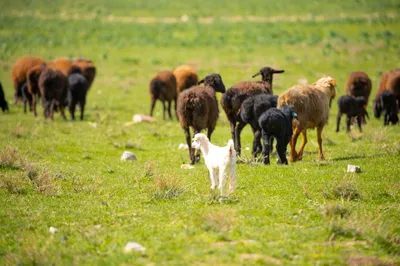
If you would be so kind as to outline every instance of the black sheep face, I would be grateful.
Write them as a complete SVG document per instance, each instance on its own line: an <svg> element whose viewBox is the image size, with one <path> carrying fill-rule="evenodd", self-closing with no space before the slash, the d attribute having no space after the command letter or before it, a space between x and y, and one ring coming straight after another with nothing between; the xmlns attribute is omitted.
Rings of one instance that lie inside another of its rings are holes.
<svg viewBox="0 0 400 266"><path fill-rule="evenodd" d="M208 75L202 80L197 83L199 84L204 83L205 86L208 86L213 88L216 92L225 93L226 89L221 77L219 74L212 74Z"/></svg>
<svg viewBox="0 0 400 266"><path fill-rule="evenodd" d="M7 110L9 110L8 104L7 101L5 101L1 104L1 108L3 112Z"/></svg>
<svg viewBox="0 0 400 266"><path fill-rule="evenodd" d="M380 100L376 100L373 102L373 106L374 114L375 118L380 118L382 110L382 105Z"/></svg>
<svg viewBox="0 0 400 266"><path fill-rule="evenodd" d="M253 74L253 78L259 75L261 75L264 82L271 82L273 78L273 74L284 73L284 70L277 70L270 67L262 67L259 72L254 75Z"/></svg>

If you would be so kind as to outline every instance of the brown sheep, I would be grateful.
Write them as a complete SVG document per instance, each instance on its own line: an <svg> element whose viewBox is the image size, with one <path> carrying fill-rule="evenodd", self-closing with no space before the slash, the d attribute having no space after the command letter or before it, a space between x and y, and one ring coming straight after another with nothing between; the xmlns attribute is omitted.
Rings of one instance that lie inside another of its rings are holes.
<svg viewBox="0 0 400 266"><path fill-rule="evenodd" d="M64 75L62 71L48 67L44 69L39 78L38 83L41 95L43 99L42 103L44 108L44 115L46 119L50 117L53 121L53 114L55 107L59 108L64 121L66 118L64 111L68 89L68 80L66 75Z"/></svg>
<svg viewBox="0 0 400 266"><path fill-rule="evenodd" d="M171 102L174 101L175 106L174 110L176 115L177 96L176 83L176 79L172 72L173 71L166 70L158 72L150 81L149 87L151 98L151 105L150 116L153 116L153 113L156 101L158 99L162 102L163 106L163 119L166 120L165 114L167 110L165 103L166 100L168 103L168 111L169 117L172 121L171 108Z"/></svg>
<svg viewBox="0 0 400 266"><path fill-rule="evenodd" d="M87 79L89 85L89 89L92 84L96 75L96 68L91 60L82 58L78 58L74 60L73 65L79 68L83 76Z"/></svg>
<svg viewBox="0 0 400 266"><path fill-rule="evenodd" d="M376 93L376 95L374 101L374 113L376 108L376 103L379 102L380 96L385 90L389 90L390 91L394 94L396 98L397 104L399 107L400 99L400 68L395 68L397 69L392 69L384 73L383 74L380 81L379 87Z"/></svg>
<svg viewBox="0 0 400 266"><path fill-rule="evenodd" d="M276 70L272 68L268 67L264 67L252 77L260 75L262 76L262 81L250 81L240 82L234 85L226 91L223 95L221 99L221 104L230 123L232 138L235 144L235 150L239 156L241 152L241 147L240 134L246 123L241 119L240 115L240 111L241 105L245 99L252 95L263 93L268 93L272 94L273 92L272 88L273 74L282 73L285 71L283 70Z"/></svg>
<svg viewBox="0 0 400 266"><path fill-rule="evenodd" d="M198 81L198 76L195 70L191 67L187 65L182 65L177 67L173 70L173 74L175 75L177 83L177 90L178 94L184 90L196 85L197 85Z"/></svg>
<svg viewBox="0 0 400 266"><path fill-rule="evenodd" d="M178 101L177 112L181 127L184 129L187 144L189 148L189 155L191 164L193 164L200 159L200 152L195 156L194 151L191 147L191 140L189 127L193 127L194 135L201 132L200 131L207 128L207 137L211 142L211 135L215 128L219 115L219 110L216 96L216 92L225 93L225 86L220 75L218 74L210 74L200 81L199 84L204 83L204 86L196 86L182 92L179 96Z"/></svg>
<svg viewBox="0 0 400 266"><path fill-rule="evenodd" d="M312 85L297 85L289 89L284 93L279 96L278 103L278 109L284 105L293 105L298 115L298 121L293 123L294 130L290 145L291 145L290 160L292 162L302 159L304 148L307 142L307 129L317 127L317 131L319 150L319 159L323 161L324 157L322 149L322 131L324 127L328 122L329 114L329 107L332 100L336 95L336 83L334 79L328 76L320 79ZM295 149L297 138L301 132L303 136L303 141L298 153L297 153Z"/></svg>
<svg viewBox="0 0 400 266"><path fill-rule="evenodd" d="M346 94L350 96L359 97L361 96L365 98L367 105L368 103L369 97L371 93L372 85L371 79L369 77L365 72L351 72L347 81L346 86ZM365 118L365 114L361 118L363 123L367 122L366 121Z"/></svg>
<svg viewBox="0 0 400 266"><path fill-rule="evenodd" d="M38 83L40 75L46 67L45 65L41 64L42 65L37 65L31 68L27 73L27 81L28 91L24 98L28 98L24 100L24 110L26 113L26 100L30 101L29 102L29 107L31 111L33 111L35 116L37 116L36 103L38 99L40 96L40 91Z"/></svg>
<svg viewBox="0 0 400 266"><path fill-rule="evenodd" d="M22 101L22 92L21 88L26 82L27 73L32 67L43 64L47 64L45 60L39 57L30 56L26 56L26 57L19 58L14 64L12 68L12 79L15 91L15 98L14 102L17 103L21 101Z"/></svg>

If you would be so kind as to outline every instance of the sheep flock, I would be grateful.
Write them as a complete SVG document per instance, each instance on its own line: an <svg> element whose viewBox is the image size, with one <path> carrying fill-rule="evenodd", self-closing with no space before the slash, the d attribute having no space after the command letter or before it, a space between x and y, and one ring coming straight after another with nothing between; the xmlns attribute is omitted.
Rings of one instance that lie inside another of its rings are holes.
<svg viewBox="0 0 400 266"><path fill-rule="evenodd" d="M209 142L217 124L221 105L230 124L230 132L237 155L240 159L241 149L240 133L246 124L250 124L254 137L252 150L253 160L257 160L261 156L264 163L269 165L269 154L273 150L272 143L274 137L277 141L276 149L279 155L278 164L287 164L286 153L287 145L290 145L289 161L294 162L302 159L307 141L307 130L317 128L318 160L325 160L322 144L322 132L328 121L332 102L338 94L336 80L330 76L323 76L311 84L295 84L279 95L274 95L272 83L274 74L284 73L286 71L264 66L251 78L261 76L261 81L239 81L226 89L220 74L214 73L209 74L199 81L196 69L188 65L181 65L174 68L161 70L149 78L150 108L149 115L153 116L157 100L161 101L163 108L163 119L175 120L175 116L184 132L189 154L189 163L194 164L200 161L200 153L191 147L191 127L194 135L206 129ZM83 120L87 94L88 94L96 76L96 68L92 60L81 58L71 59L63 57L50 61L34 56L26 56L15 61L11 73L11 78L14 89L14 105L24 103L24 112L30 111L37 117L37 103L41 100L44 118L54 119L54 112L60 112L63 119L67 120L64 110L69 110L71 119L75 121L75 107L80 105L80 119ZM350 125L356 120L361 133L361 125L367 123L365 117L369 118L366 109L372 89L372 83L367 73L360 71L354 71L349 74L344 93L339 97L336 132L339 132L341 114L346 114L346 131L350 132ZM374 115L377 119L384 113L384 125L398 124L398 115L400 96L400 69L396 68L383 73L373 104ZM6 88L1 88L1 106L3 111L10 109L3 92ZM302 141L300 148L296 150L297 139L301 133ZM217 92L221 93L220 104L218 100Z"/></svg>

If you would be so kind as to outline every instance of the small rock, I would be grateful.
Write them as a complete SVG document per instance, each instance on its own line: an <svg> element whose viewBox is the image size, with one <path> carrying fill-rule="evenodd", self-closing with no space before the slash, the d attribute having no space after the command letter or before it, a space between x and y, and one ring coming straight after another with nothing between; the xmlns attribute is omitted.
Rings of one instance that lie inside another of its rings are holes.
<svg viewBox="0 0 400 266"><path fill-rule="evenodd" d="M155 121L155 117L154 119L153 117L140 114L135 114L132 119L134 123L147 122L153 122Z"/></svg>
<svg viewBox="0 0 400 266"><path fill-rule="evenodd" d="M187 144L181 143L180 143L178 147L178 149L179 149L182 150L180 149L188 150L188 148L189 148Z"/></svg>
<svg viewBox="0 0 400 266"><path fill-rule="evenodd" d="M94 128L97 128L97 123L92 122L88 122L89 125Z"/></svg>
<svg viewBox="0 0 400 266"><path fill-rule="evenodd" d="M53 234L57 233L58 231L58 229L54 227L50 227L49 230L50 233Z"/></svg>
<svg viewBox="0 0 400 266"><path fill-rule="evenodd" d="M187 164L182 164L181 167L181 169L192 169L195 167L193 165Z"/></svg>
<svg viewBox="0 0 400 266"><path fill-rule="evenodd" d="M137 160L137 159L134 153L128 151L124 151L124 153L122 155L121 160L124 161L133 160Z"/></svg>
<svg viewBox="0 0 400 266"><path fill-rule="evenodd" d="M360 166L359 166L348 164L347 172L351 172L360 173L361 171L361 170Z"/></svg>
<svg viewBox="0 0 400 266"><path fill-rule="evenodd" d="M135 242L128 242L125 247L124 250L125 253L128 253L133 251L142 252L143 252L147 249L141 245Z"/></svg>

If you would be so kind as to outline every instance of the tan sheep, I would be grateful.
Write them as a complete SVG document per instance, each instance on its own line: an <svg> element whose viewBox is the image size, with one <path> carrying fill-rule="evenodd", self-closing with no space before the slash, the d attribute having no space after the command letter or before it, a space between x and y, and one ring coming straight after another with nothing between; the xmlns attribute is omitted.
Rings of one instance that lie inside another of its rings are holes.
<svg viewBox="0 0 400 266"><path fill-rule="evenodd" d="M304 148L307 142L307 128L317 128L318 143L319 149L319 159L323 161L324 157L322 149L322 131L324 127L328 122L330 104L332 100L336 95L336 81L331 77L327 76L320 79L311 85L297 85L289 89L284 93L279 96L278 103L278 109L284 105L293 105L298 115L298 121L293 123L294 130L290 144L291 145L290 160L293 162L302 159ZM303 141L297 154L295 147L297 139L301 132L303 136Z"/></svg>
<svg viewBox="0 0 400 266"><path fill-rule="evenodd" d="M22 91L21 89L22 87L26 81L27 74L30 69L35 66L43 64L47 64L45 60L39 57L30 56L26 56L26 57L19 58L14 64L12 68L12 79L15 90L15 103L22 101Z"/></svg>
<svg viewBox="0 0 400 266"><path fill-rule="evenodd" d="M173 74L175 75L177 83L177 90L178 94L184 90L196 85L197 85L198 81L198 76L195 70L191 66L187 65L182 65L177 67L173 70Z"/></svg>
<svg viewBox="0 0 400 266"><path fill-rule="evenodd" d="M163 105L163 117L164 121L166 118L165 114L167 110L165 103L166 101L168 104L168 114L170 119L172 120L171 109L171 102L174 101L175 106L174 110L177 117L176 111L177 97L178 96L176 88L176 79L172 72L173 71L165 70L157 73L151 80L149 85L149 89L151 97L151 103L150 116L153 116L154 107L157 99L161 101Z"/></svg>

